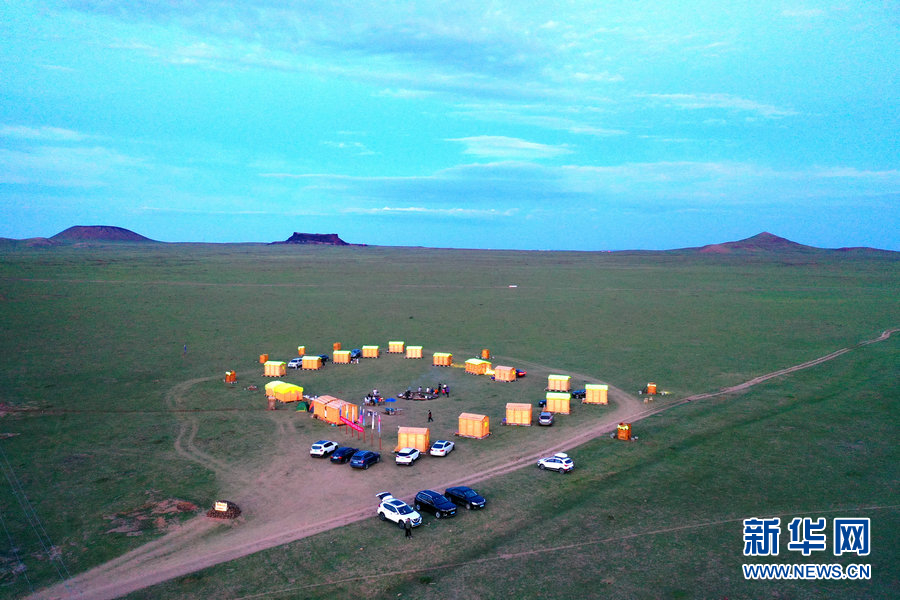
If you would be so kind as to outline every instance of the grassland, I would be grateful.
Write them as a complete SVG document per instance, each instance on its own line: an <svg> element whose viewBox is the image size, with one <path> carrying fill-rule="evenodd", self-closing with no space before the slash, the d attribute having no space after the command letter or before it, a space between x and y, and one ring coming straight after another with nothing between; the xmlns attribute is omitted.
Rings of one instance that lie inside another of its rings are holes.
<svg viewBox="0 0 900 600"><path fill-rule="evenodd" d="M148 524L136 535L110 533L112 518L161 499L179 498L206 508L219 492L215 474L173 452L180 419L165 395L178 384L235 368L244 384L262 381L255 359L261 353L288 358L300 344L325 353L336 340L348 347L399 339L464 356L487 346L501 357L583 373L630 391L654 380L675 399L728 386L854 344L900 323L900 261L887 257L817 255L736 257L727 256L498 252L416 249L122 244L48 249L4 248L0 262L1 402L16 409L0 419L5 479L0 489L7 540L0 593L14 598L113 558L160 533ZM538 483L528 469L491 480L481 486L492 501L490 511L419 529L408 549L378 522L361 522L138 592L135 597L383 597L585 597L886 597L897 585L898 509L862 511L873 519L873 580L866 582L767 584L742 581L740 519L759 514L830 516L826 511L898 504L897 336L740 395L686 405L640 423L638 443L626 445L600 439L572 451L579 467L571 477ZM265 436L274 424L236 389L220 395L217 380L194 385L187 410L199 410L198 446L209 453L251 465L265 461ZM383 389L434 379L431 370L402 360L346 375L334 367L316 381L325 393L353 395L374 386ZM523 390L501 387L490 396L468 389L464 378L457 384L461 404L489 412ZM48 561L38 534L22 512L23 491L63 561ZM484 449L513 441L514 433L497 431ZM780 561L801 562L783 552Z"/></svg>

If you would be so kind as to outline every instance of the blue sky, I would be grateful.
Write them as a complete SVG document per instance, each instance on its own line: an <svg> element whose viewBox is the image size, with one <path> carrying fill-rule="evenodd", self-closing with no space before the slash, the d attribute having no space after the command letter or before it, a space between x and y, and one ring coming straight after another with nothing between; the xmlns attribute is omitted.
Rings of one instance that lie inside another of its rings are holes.
<svg viewBox="0 0 900 600"><path fill-rule="evenodd" d="M72 225L117 225L161 241L243 242L284 240L293 232L337 233L351 243L453 247L580 250L667 249L740 239L766 230L799 242L824 247L867 245L900 251L900 169L898 165L900 8L896 2L601 2L595 1L303 2L288 10L282 2L139 2L102 1L36 2L5 0L0 15L0 237L50 236Z"/></svg>

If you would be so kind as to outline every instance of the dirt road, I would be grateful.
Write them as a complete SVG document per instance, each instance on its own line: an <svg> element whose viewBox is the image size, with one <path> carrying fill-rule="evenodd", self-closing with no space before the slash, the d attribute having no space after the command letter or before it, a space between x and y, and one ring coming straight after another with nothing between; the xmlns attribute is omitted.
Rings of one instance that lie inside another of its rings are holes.
<svg viewBox="0 0 900 600"><path fill-rule="evenodd" d="M892 329L875 338L810 361L766 374L741 384L714 392L692 396L663 406L645 405L637 398L610 385L610 406L599 411L581 412L578 426L548 443L545 436L528 436L522 443L499 452L468 454L453 461L424 460L413 470L379 469L379 477L334 477L334 468L328 461L296 460L309 452L307 440L296 432L294 423L272 416L278 434L266 442L274 447L266 467L249 471L246 465L230 465L203 452L193 442L199 426L198 416L181 413L180 430L174 445L177 453L214 471L221 482L222 494L242 507L246 518L232 524L201 517L194 518L175 530L112 561L29 597L35 599L75 598L98 600L110 599L218 564L374 516L374 494L387 488L400 497L410 497L425 484L434 490L460 484L471 484L527 466L532 466L538 457L577 446L615 429L621 421L633 422L687 402L741 392L759 383L831 360L855 348L888 338L899 329ZM191 387L208 377L180 383L167 394L166 403L176 410ZM550 368L543 365L516 361L533 368ZM596 378L572 373L590 382Z"/></svg>

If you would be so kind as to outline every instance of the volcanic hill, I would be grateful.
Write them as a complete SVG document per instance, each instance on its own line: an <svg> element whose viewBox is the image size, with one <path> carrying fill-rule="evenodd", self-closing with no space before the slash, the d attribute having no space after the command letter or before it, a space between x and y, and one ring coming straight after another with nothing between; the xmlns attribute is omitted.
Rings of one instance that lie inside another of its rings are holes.
<svg viewBox="0 0 900 600"><path fill-rule="evenodd" d="M155 241L127 229L113 226L73 226L49 238L54 241L78 242L91 241L143 242L155 242Z"/></svg>
<svg viewBox="0 0 900 600"><path fill-rule="evenodd" d="M337 233L327 234L317 234L294 232L287 240L280 242L273 242L273 244L295 244L318 245L328 245L343 246L350 245L339 237Z"/></svg>
<svg viewBox="0 0 900 600"><path fill-rule="evenodd" d="M741 240L730 242L706 245L695 249L701 253L725 254L730 253L789 252L793 253L800 252L814 252L821 249L810 246L803 245L775 235L768 232L763 232L754 236Z"/></svg>

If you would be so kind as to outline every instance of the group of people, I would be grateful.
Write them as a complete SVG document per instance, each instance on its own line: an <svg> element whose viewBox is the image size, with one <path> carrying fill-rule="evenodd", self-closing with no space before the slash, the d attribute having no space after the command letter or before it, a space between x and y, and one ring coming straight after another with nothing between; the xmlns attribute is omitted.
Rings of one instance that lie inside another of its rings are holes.
<svg viewBox="0 0 900 600"><path fill-rule="evenodd" d="M424 394L433 394L437 396L443 395L448 397L450 394L450 390L448 384L438 383L434 388L428 387L424 387ZM423 393L423 387L419 385L418 389L418 393ZM409 395L410 391L408 388L407 392Z"/></svg>

